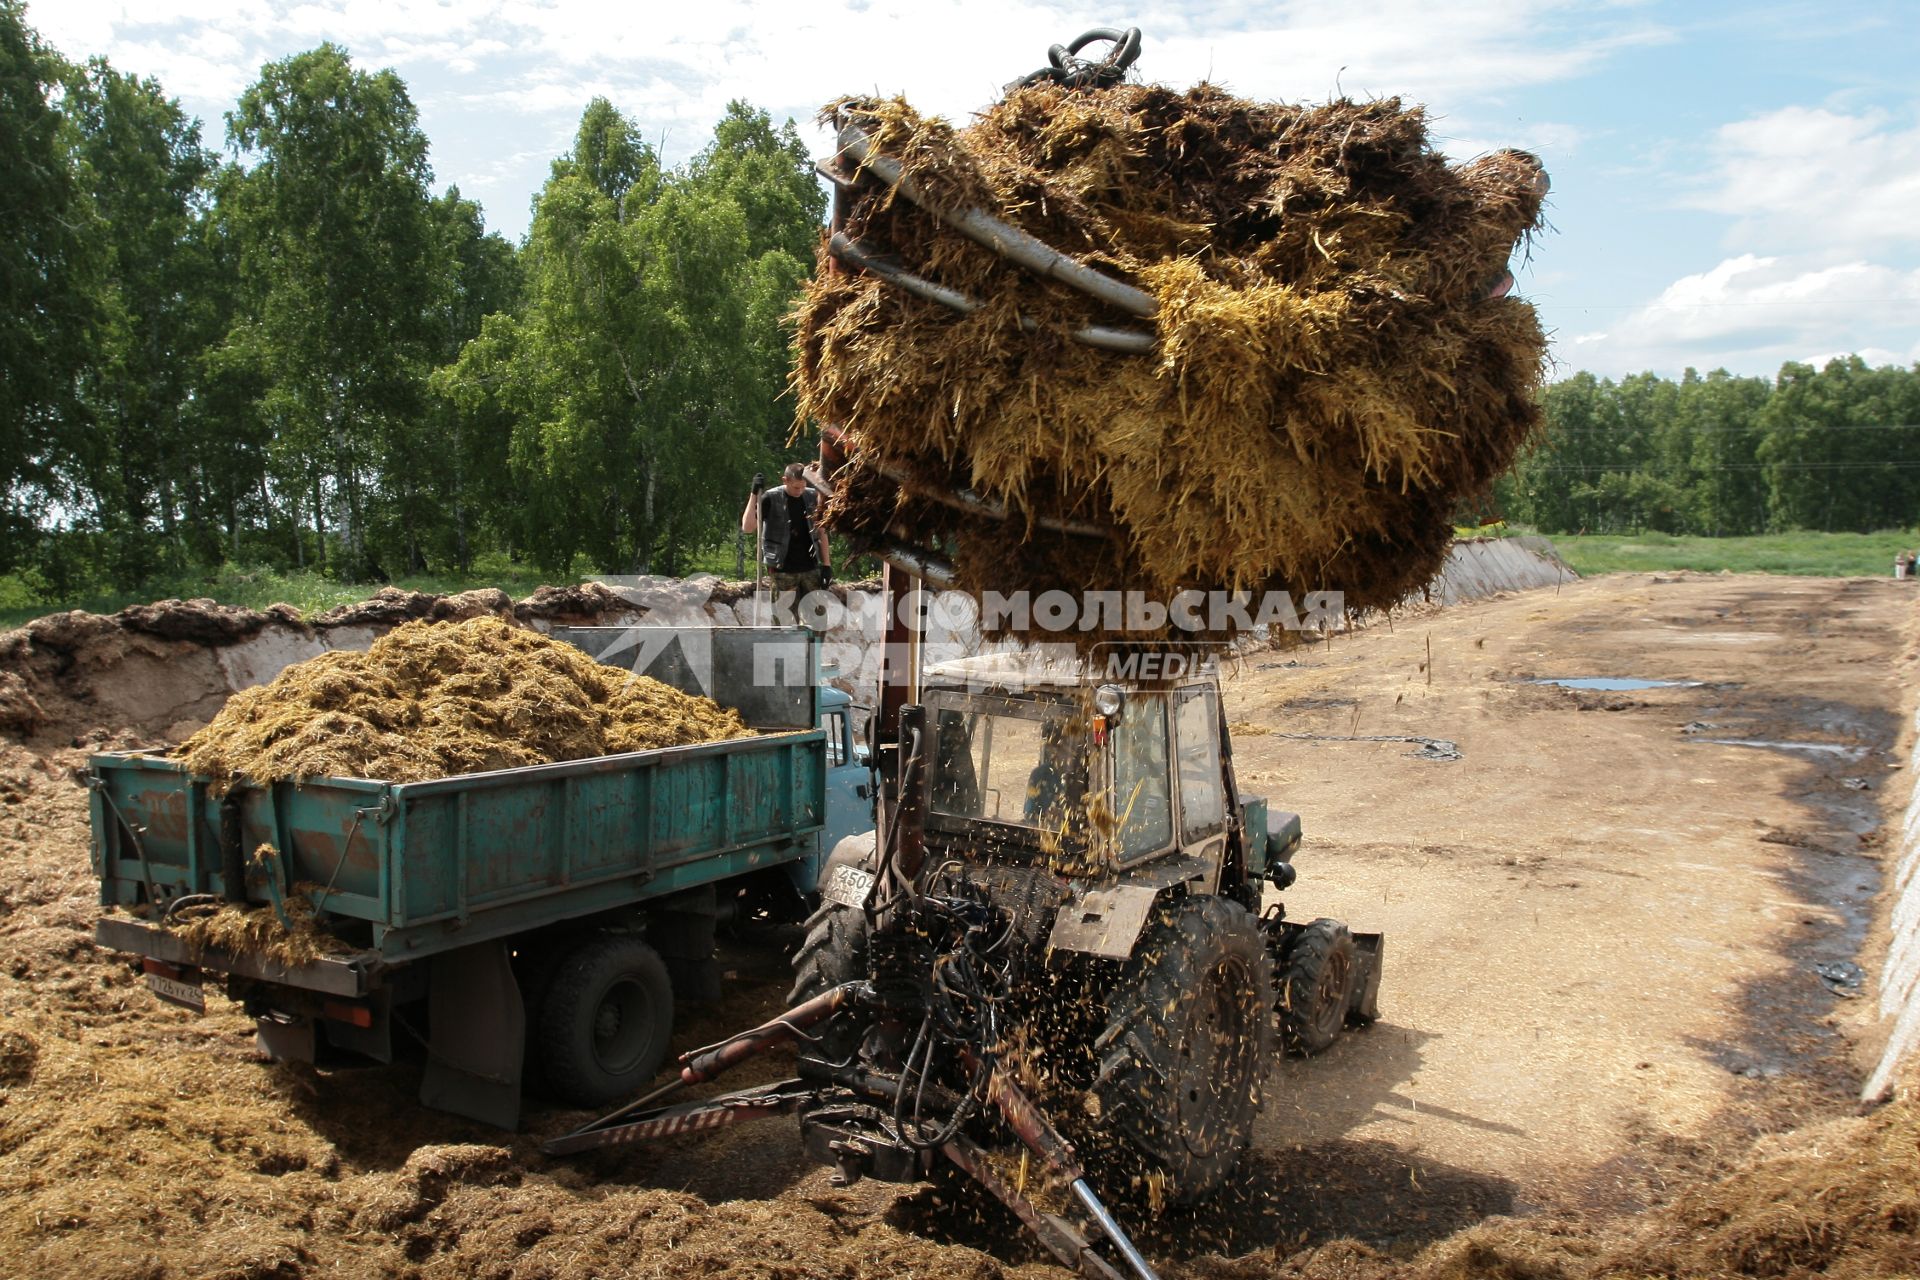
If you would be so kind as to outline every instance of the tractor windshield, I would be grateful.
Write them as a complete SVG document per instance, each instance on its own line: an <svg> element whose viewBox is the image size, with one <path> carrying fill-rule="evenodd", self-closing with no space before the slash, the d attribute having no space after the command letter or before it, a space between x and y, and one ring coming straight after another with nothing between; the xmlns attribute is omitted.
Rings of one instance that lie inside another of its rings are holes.
<svg viewBox="0 0 1920 1280"><path fill-rule="evenodd" d="M932 702L934 750L929 770L929 799L932 816L990 821L1029 829L1058 831L1083 808L1087 784L1087 752L1081 712L1063 701L980 696Z"/></svg>

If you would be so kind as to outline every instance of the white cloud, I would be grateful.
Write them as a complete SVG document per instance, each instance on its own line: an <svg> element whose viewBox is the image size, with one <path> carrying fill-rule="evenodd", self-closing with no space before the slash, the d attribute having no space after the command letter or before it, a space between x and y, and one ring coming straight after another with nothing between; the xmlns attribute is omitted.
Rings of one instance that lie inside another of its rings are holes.
<svg viewBox="0 0 1920 1280"><path fill-rule="evenodd" d="M1852 114L1795 105L1721 127L1714 137L1713 187L1691 203L1734 218L1726 239L1730 245L1797 251L1874 252L1920 245L1920 124L1903 123L1878 110Z"/></svg>
<svg viewBox="0 0 1920 1280"><path fill-rule="evenodd" d="M1590 133L1576 126L1548 121L1517 122L1495 131L1480 122L1437 122L1432 131L1435 144L1454 161L1465 160L1505 148L1516 148L1539 154L1551 172L1555 162L1574 156L1589 139Z"/></svg>
<svg viewBox="0 0 1920 1280"><path fill-rule="evenodd" d="M629 0L97 0L31 0L28 20L69 57L104 52L125 70L157 76L218 134L217 120L263 63L328 40L346 45L363 65L395 65L409 78L439 157L452 153L456 170L474 171L500 132L517 151L601 92L631 114L647 137L670 138L669 161L696 149L731 97L806 121L821 103L846 92L905 92L923 110L959 119L995 98L1004 82L1043 63L1046 47L1083 29L1088 15L1067 5L1008 0L825 0L787 7L751 0L636 6ZM1608 0L1480 0L1436 8L1422 0L1378 0L1361 13L1343 0L1161 1L1131 17L1147 35L1141 70L1155 79L1184 84L1206 78L1260 99L1319 99L1341 88L1356 96L1394 93L1431 104L1443 119L1498 100L1505 91L1588 73L1623 46L1666 38L1657 26ZM1474 131L1473 149L1570 141L1574 135L1546 124L1513 139L1485 126ZM529 193L543 179L546 165L537 162L525 172ZM552 117L534 125L503 113Z"/></svg>
<svg viewBox="0 0 1920 1280"><path fill-rule="evenodd" d="M1167 78L1197 79L1207 74L1238 91L1260 98L1324 98L1341 89L1353 96L1396 94L1415 101L1497 100L1503 91L1561 81L1593 70L1619 49L1671 39L1666 29L1608 5L1568 0L1490 0L1469 4L1434 5L1422 0L1379 0L1361 7L1344 0L1290 0L1280 4L1244 0L1224 5L1179 5L1140 17L1140 26L1152 34L1156 67L1169 51L1182 72Z"/></svg>
<svg viewBox="0 0 1920 1280"><path fill-rule="evenodd" d="M1738 373L1772 373L1786 360L1823 361L1834 354L1858 352L1874 363L1906 363L1920 351L1920 272L1859 260L1817 266L1806 260L1744 254L1724 260L1708 271L1675 280L1652 302L1631 312L1618 323L1570 336L1561 343L1557 358L1566 366L1614 375L1648 369L1672 375L1689 366L1705 370L1724 366Z"/></svg>

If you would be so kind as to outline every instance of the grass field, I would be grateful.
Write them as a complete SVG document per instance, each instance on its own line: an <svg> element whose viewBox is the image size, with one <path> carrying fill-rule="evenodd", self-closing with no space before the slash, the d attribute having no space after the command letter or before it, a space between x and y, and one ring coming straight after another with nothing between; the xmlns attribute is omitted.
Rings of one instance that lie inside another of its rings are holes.
<svg viewBox="0 0 1920 1280"><path fill-rule="evenodd" d="M1583 575L1623 571L1693 570L1772 573L1811 576L1891 576L1895 553L1920 548L1920 534L1898 530L1867 534L1800 532L1725 538L1679 537L1651 532L1632 536L1555 535L1549 539L1571 566Z"/></svg>

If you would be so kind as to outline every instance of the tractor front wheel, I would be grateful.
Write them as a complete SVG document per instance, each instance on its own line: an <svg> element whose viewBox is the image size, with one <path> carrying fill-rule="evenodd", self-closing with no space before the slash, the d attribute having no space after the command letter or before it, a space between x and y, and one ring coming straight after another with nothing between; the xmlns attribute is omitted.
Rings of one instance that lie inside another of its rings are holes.
<svg viewBox="0 0 1920 1280"><path fill-rule="evenodd" d="M1271 1050L1271 961L1256 919L1241 905L1225 897L1195 894L1168 904L1141 938L1123 976L1110 995L1093 1095L1105 1131L1120 1138L1115 1150L1088 1153L1104 1157L1103 1180L1118 1192L1129 1182L1154 1206L1198 1200L1225 1182L1250 1140Z"/></svg>
<svg viewBox="0 0 1920 1280"><path fill-rule="evenodd" d="M794 982L787 1000L791 1008L844 984L867 977L868 920L861 909L825 900L807 921L807 936L793 959ZM820 1040L807 1051L834 1061L845 1060L858 1045L844 1015L815 1030Z"/></svg>
<svg viewBox="0 0 1920 1280"><path fill-rule="evenodd" d="M1277 1013L1285 1046L1290 1053L1306 1056L1323 1052L1336 1041L1346 1021L1357 974L1356 944L1345 923L1322 917L1305 926L1288 950L1280 981Z"/></svg>

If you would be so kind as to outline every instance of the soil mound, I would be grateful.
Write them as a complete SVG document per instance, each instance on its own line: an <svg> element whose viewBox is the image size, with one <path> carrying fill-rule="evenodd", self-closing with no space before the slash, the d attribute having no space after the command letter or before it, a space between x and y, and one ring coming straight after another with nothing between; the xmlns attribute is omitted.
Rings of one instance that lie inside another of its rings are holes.
<svg viewBox="0 0 1920 1280"><path fill-rule="evenodd" d="M488 616L457 623L410 622L376 640L367 652L332 651L289 667L269 684L235 693L209 725L181 748L188 767L228 784L238 775L259 782L329 776L411 781L740 737L750 732L737 713L655 681L596 662L574 647Z"/></svg>
<svg viewBox="0 0 1920 1280"><path fill-rule="evenodd" d="M484 616L511 616L514 604L506 593L496 588L482 588L451 595L439 595L387 586L365 600L339 606L316 617L313 622L320 627L355 626L397 626L410 621L452 621Z"/></svg>
<svg viewBox="0 0 1920 1280"><path fill-rule="evenodd" d="M826 519L864 539L953 548L961 585L976 590L1143 590L1165 601L1181 589L1342 590L1351 609L1387 607L1428 582L1442 563L1454 508L1504 471L1541 423L1536 395L1546 341L1530 304L1503 294L1508 255L1539 224L1546 182L1534 156L1507 150L1455 168L1431 145L1422 111L1391 100L1298 106L1246 102L1205 84L1184 92L1147 84L1076 90L1044 84L1014 91L963 130L920 115L901 99L845 98L823 117L864 131L874 153L901 165L902 188L868 177L851 191L843 228L858 252L974 300L966 314L824 254L799 309L799 417L841 427L854 456ZM1151 319L1017 267L947 226L929 210L983 210L1147 296ZM1074 339L1089 328L1128 328L1153 338L1151 354L1116 353ZM1105 537L1050 532L1033 517L1085 522L1109 531ZM953 502L957 489L1008 510L1008 521Z"/></svg>

